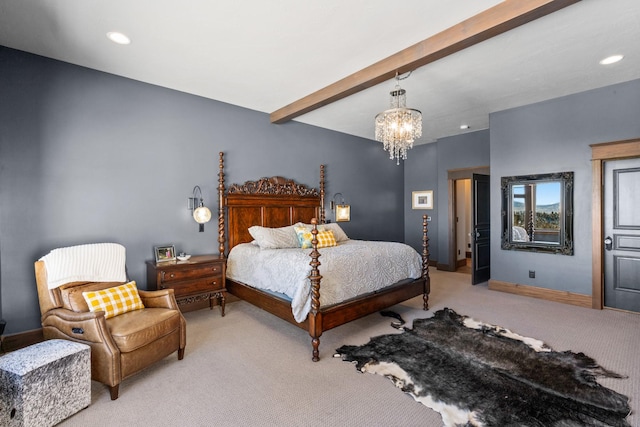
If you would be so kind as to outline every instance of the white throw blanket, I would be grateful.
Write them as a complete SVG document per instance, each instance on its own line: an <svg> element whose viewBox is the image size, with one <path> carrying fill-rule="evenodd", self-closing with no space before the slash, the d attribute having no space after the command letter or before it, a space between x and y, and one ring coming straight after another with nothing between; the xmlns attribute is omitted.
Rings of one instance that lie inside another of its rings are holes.
<svg viewBox="0 0 640 427"><path fill-rule="evenodd" d="M53 289L67 283L81 281L110 282L123 282L127 281L125 268L126 252L123 245L112 243L96 243L55 249L40 259L46 264L48 288Z"/></svg>

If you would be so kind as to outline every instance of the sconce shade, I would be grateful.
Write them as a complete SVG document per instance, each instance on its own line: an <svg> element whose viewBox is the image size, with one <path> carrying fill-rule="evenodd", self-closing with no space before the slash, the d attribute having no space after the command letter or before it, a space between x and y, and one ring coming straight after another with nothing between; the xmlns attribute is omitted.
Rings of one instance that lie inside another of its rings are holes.
<svg viewBox="0 0 640 427"><path fill-rule="evenodd" d="M338 222L346 222L350 221L350 205L342 204L338 204L340 205L336 205L335 216L335 221Z"/></svg>
<svg viewBox="0 0 640 427"><path fill-rule="evenodd" d="M195 221L199 224L199 231L202 232L204 231L204 224L211 220L212 215L210 210L204 206L200 187L195 185L193 192L193 196L188 198L188 209L193 211L193 217Z"/></svg>
<svg viewBox="0 0 640 427"><path fill-rule="evenodd" d="M350 221L350 205L346 204L342 193L336 193L330 203L330 207L334 212L334 217L336 222L346 222ZM339 199L339 203L337 202Z"/></svg>
<svg viewBox="0 0 640 427"><path fill-rule="evenodd" d="M203 224L210 221L212 216L211 212L208 208L204 206L201 206L194 210L193 215L194 218L197 223L202 224Z"/></svg>

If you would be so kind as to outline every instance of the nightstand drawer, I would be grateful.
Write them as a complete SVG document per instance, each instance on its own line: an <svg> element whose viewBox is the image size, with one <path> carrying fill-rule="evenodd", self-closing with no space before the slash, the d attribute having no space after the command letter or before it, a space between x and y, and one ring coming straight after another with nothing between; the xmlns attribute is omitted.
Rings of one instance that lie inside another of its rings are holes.
<svg viewBox="0 0 640 427"><path fill-rule="evenodd" d="M214 264L202 265L194 266L189 269L160 269L159 272L161 284L165 284L170 282L201 278L204 277L222 277L222 265L218 263Z"/></svg>
<svg viewBox="0 0 640 427"><path fill-rule="evenodd" d="M225 281L226 259L218 255L194 255L187 261L159 263L147 261L147 290L164 289L173 289L176 301L183 312L201 308L206 304L212 309L215 301L220 305L223 317L225 313L226 290Z"/></svg>
<svg viewBox="0 0 640 427"><path fill-rule="evenodd" d="M224 283L221 278L208 277L207 278L165 283L159 285L159 289L173 289L177 298L179 298L188 295L219 291L224 288Z"/></svg>

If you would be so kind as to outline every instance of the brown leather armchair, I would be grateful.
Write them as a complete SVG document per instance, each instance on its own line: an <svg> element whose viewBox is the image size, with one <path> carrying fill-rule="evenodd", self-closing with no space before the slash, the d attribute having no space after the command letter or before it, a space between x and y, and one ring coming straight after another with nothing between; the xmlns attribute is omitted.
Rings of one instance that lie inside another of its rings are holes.
<svg viewBox="0 0 640 427"><path fill-rule="evenodd" d="M137 290L145 308L125 313L106 319L103 311L91 312L82 295L82 291L92 291L118 286L121 282L76 282L65 284L53 289L48 289L46 268L44 261L36 261L35 270L42 321L44 339L65 339L86 344L91 347L91 376L93 380L103 383L109 387L112 400L117 400L121 381L178 350L178 360L183 359L186 342L186 322L177 305L172 289L153 291Z"/></svg>

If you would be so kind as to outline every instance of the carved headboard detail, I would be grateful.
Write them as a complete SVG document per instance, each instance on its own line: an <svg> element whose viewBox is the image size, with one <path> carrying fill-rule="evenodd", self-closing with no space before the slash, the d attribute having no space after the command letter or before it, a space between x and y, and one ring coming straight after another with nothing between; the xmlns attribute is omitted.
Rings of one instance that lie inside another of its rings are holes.
<svg viewBox="0 0 640 427"><path fill-rule="evenodd" d="M243 184L232 184L229 188L227 194L260 194L283 195L312 196L318 197L319 193L316 188L310 188L303 184L299 184L292 180L279 176L275 176L268 178L262 178L257 181L248 181Z"/></svg>
<svg viewBox="0 0 640 427"><path fill-rule="evenodd" d="M248 228L255 225L266 227L280 227L294 224L298 222L310 223L312 218L316 218L320 224L325 222L324 205L325 169L324 165L320 165L320 183L319 190L280 176L259 179L255 181L247 181L242 184L231 184L227 190L224 184L224 169L223 152L220 156L219 191L220 210L219 215L219 248L221 254L227 253L236 245L242 243L249 242L253 239L248 232ZM228 233L228 239L225 233L225 229Z"/></svg>

